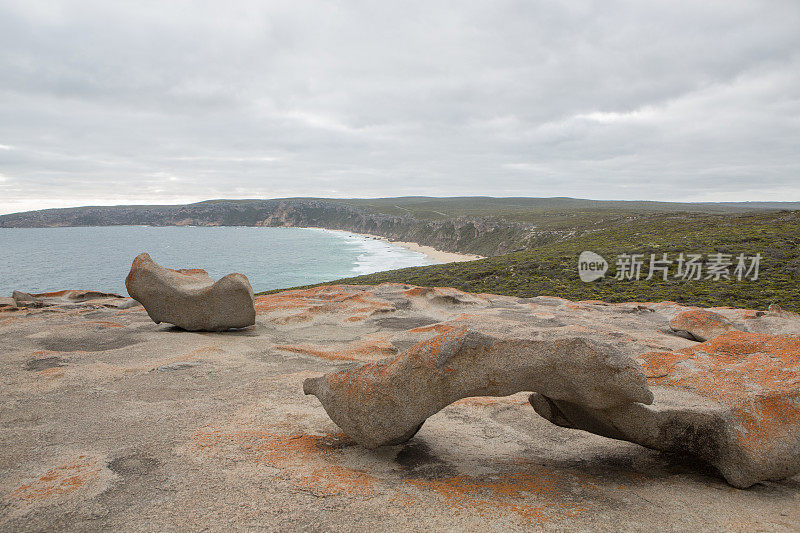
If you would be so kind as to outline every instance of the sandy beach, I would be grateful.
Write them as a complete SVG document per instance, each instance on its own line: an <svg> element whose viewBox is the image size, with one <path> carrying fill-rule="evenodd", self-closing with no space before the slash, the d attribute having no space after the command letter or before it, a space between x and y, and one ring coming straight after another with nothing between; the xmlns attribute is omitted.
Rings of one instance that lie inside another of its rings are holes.
<svg viewBox="0 0 800 533"><path fill-rule="evenodd" d="M484 259L484 257L479 255L465 254L438 250L430 246L421 245L413 242L397 241L393 241L385 237L369 234L360 233L342 230L327 230L330 231L335 231L352 235L358 235L364 237L376 239L402 247L412 251L424 254L437 263L463 262Z"/></svg>
<svg viewBox="0 0 800 533"><path fill-rule="evenodd" d="M413 242L395 241L391 241L385 238L377 237L380 239L413 251L422 253L439 263L462 262L484 259L484 257L479 255L465 254L451 252L441 251L429 246L425 246Z"/></svg>

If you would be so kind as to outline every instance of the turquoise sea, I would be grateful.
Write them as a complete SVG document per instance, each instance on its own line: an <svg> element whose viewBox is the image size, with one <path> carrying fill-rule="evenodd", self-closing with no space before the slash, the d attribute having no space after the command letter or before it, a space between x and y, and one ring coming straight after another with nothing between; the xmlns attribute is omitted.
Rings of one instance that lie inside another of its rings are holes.
<svg viewBox="0 0 800 533"><path fill-rule="evenodd" d="M380 240L342 232L308 228L111 226L107 227L22 228L0 228L0 296L10 296L14 289L26 292L44 292L65 289L93 289L127 295L123 282L136 255L147 251L157 263L170 268L204 268L215 280L233 271L245 274L256 292L332 280L355 275L434 263L426 256Z"/></svg>

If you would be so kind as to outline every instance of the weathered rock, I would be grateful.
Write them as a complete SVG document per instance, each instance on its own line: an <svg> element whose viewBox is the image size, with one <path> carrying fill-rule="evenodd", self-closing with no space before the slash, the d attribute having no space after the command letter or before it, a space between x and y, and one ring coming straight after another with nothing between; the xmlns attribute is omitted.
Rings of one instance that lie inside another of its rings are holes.
<svg viewBox="0 0 800 533"><path fill-rule="evenodd" d="M103 299L0 313L0 417L0 531L101 530L171 530L178 523L191 530L270 529L282 530L359 529L371 530L572 531L622 530L717 531L800 531L800 475L751 490L734 490L691 456L655 452L644 447L554 425L532 411L526 394L458 400L427 420L418 434L405 445L369 450L353 442L336 427L314 397L297 394L302 379L393 356L436 335L466 325L488 336L552 341L577 336L610 345L632 358L653 351L670 353L700 345L670 332L669 319L690 308L673 302L575 302L553 297L523 298L388 284L377 286L330 286L258 296L256 328L224 336L156 328L141 305L122 311L105 303L127 304L131 299ZM799 330L797 318L770 316L754 309L712 309L751 332L781 334ZM662 385L652 384L657 406L663 405ZM321 505L331 512L314 513Z"/></svg>
<svg viewBox="0 0 800 533"><path fill-rule="evenodd" d="M33 307L58 306L62 306L90 301L110 307L119 307L121 300L128 300L119 294L90 290L64 290L41 293L27 293L14 290L12 297L19 306Z"/></svg>
<svg viewBox="0 0 800 533"><path fill-rule="evenodd" d="M647 374L655 399L652 405L626 404L604 409L593 408L572 401L553 398L546 394L534 394L529 400L538 414L560 426L577 428L613 438L631 441L653 449L692 454L715 466L731 485L743 488L764 480L784 479L800 472L800 337L792 335L768 335L740 332L729 332L707 342L672 352L648 352L639 358Z"/></svg>
<svg viewBox="0 0 800 533"><path fill-rule="evenodd" d="M786 318L795 320L800 319L800 315L794 312L785 310L778 304L771 304L768 309L768 312L764 314L768 317L775 317Z"/></svg>
<svg viewBox="0 0 800 533"><path fill-rule="evenodd" d="M0 308L8 308L17 307L17 303L15 299L12 297L0 297Z"/></svg>
<svg viewBox="0 0 800 533"><path fill-rule="evenodd" d="M32 294L23 292L22 291L14 290L12 294L12 298L18 307L40 307L44 305L42 299L37 297Z"/></svg>
<svg viewBox="0 0 800 533"><path fill-rule="evenodd" d="M675 331L680 332L684 331L688 333L697 340L701 342L710 340L726 332L740 330L732 322L720 314L702 309L692 309L692 310L681 312L670 320L670 327Z"/></svg>
<svg viewBox="0 0 800 533"><path fill-rule="evenodd" d="M120 299L125 298L118 294L98 291L94 290L63 290L59 291L36 294L34 296L42 298L48 298L52 299L61 298L65 300L76 302L83 302L93 300L110 298L111 299Z"/></svg>
<svg viewBox="0 0 800 533"><path fill-rule="evenodd" d="M139 302L131 298L127 298L117 305L112 307L114 307L121 310L128 309L142 305Z"/></svg>
<svg viewBox="0 0 800 533"><path fill-rule="evenodd" d="M374 363L330 373L322 377L305 379L304 393L317 396L331 419L353 439L368 448L404 442L414 435L427 418L459 399L475 396L506 396L521 391L538 391L549 396L601 409L632 402L650 403L653 397L647 387L644 374L638 364L611 346L577 336L548 340L532 340L510 336L500 338L466 327L454 327L417 344L398 356Z"/></svg>
<svg viewBox="0 0 800 533"><path fill-rule="evenodd" d="M174 270L163 267L154 262L146 252L136 257L125 282L129 294L144 306L151 319L156 323L166 322L191 331L218 331L249 326L255 324L254 293L246 276L238 273L229 274L215 283L203 269L190 269Z"/></svg>
<svg viewBox="0 0 800 533"><path fill-rule="evenodd" d="M445 322L411 329L407 334L439 333L402 354L379 362L344 346L325 356L330 360L359 358L371 364L307 380L303 389L319 398L332 420L354 439L368 447L397 443L410 438L428 416L460 397L501 395L528 389L536 391L531 400L536 410L551 422L670 451L692 454L716 466L734 486L746 486L764 479L780 479L797 474L798 396L800 392L797 368L800 317L794 314L723 308L706 311L669 302L654 304L608 304L596 301L572 302L556 298L513 299L489 295L456 294L444 299L447 290L382 286L366 292L339 296L343 313L347 313L345 302L359 294L398 302L400 293L408 300L404 312L454 317ZM595 343L645 367L656 403L647 406L630 396L617 396L618 403L606 407L588 406L594 399L566 399L592 377L591 386L600 388L609 374L604 368L557 368L576 378L571 383L561 379L552 368L565 360L563 342ZM700 344L667 333L669 322L682 330L717 339ZM753 339L777 339L786 346L784 352L772 341L760 344ZM773 445L745 441L764 434ZM555 398L540 390L544 385L562 396ZM776 413L768 414L768 406L782 405ZM318 345L303 353L324 353ZM543 384L535 380L541 375L552 379ZM537 357L551 358L551 368ZM671 378L688 380L671 385ZM516 353L526 353L523 364ZM372 318L375 325L387 319ZM542 374L529 375L534 368Z"/></svg>

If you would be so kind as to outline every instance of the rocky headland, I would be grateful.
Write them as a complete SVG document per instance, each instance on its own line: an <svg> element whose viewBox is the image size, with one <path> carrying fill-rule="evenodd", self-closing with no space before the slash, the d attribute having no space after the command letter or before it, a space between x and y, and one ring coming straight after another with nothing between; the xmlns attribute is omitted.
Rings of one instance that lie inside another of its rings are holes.
<svg viewBox="0 0 800 533"><path fill-rule="evenodd" d="M296 198L267 200L222 200L183 205L125 206L106 206L52 209L4 215L0 215L0 228L80 226L144 225L163 226L248 226L285 227L315 227L381 236L390 240L416 243L444 251L487 256L504 253L523 248L527 242L534 237L548 239L570 232L538 231L530 225L505 220L492 216L459 216L436 220L424 219L407 214L391 215L374 211L361 206L325 199Z"/></svg>

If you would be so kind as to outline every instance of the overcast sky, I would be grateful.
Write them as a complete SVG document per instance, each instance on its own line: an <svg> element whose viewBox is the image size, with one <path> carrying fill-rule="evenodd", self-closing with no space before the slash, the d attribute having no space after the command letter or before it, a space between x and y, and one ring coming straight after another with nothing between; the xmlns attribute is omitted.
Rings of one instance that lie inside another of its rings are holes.
<svg viewBox="0 0 800 533"><path fill-rule="evenodd" d="M182 203L206 199L305 196L355 197L417 195L567 196L602 199L642 199L691 201L800 200L800 1L549 1L457 1L225 2L0 0L0 212L89 204Z"/></svg>

